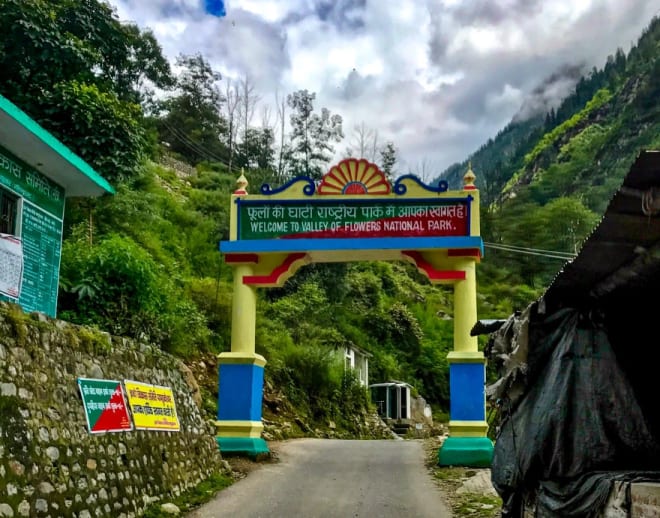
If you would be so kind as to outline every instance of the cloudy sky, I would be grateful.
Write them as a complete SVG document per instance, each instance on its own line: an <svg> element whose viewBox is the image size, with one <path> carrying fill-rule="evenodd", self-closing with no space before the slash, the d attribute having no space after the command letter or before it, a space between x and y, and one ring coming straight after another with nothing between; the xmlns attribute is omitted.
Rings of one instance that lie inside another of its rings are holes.
<svg viewBox="0 0 660 518"><path fill-rule="evenodd" d="M618 46L627 52L654 15L660 14L658 0L225 0L227 16L220 18L205 13L203 0L111 0L120 18L152 29L172 62L178 54L202 53L227 80L249 75L262 99L261 105L274 104L276 97L304 88L317 94L315 109L326 107L343 117L346 138L336 151L342 152L354 136L354 127L359 124L378 130L380 141L393 140L402 162L399 172L418 171L422 164L438 173L453 162L464 159L515 116L523 116L539 106L546 107L571 89L579 72L603 66L608 54L613 54Z"/></svg>

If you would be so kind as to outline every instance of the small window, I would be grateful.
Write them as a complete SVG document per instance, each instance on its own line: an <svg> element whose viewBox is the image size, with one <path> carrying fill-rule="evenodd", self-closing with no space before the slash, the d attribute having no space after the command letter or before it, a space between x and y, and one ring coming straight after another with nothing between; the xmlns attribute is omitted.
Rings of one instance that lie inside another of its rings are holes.
<svg viewBox="0 0 660 518"><path fill-rule="evenodd" d="M4 189L0 188L0 233L16 235L17 227L16 222L17 218L18 198Z"/></svg>

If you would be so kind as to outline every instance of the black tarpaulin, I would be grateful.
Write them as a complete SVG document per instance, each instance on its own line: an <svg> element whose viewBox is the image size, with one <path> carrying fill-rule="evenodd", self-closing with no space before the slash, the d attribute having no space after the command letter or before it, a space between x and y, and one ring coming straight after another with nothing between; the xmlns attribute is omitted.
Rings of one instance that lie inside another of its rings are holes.
<svg viewBox="0 0 660 518"><path fill-rule="evenodd" d="M502 419L495 445L492 479L504 502L503 517L521 517L524 508L533 509L538 517L598 517L614 485L628 488L631 480L660 480L660 403L658 399L658 348L660 323L656 301L660 288L660 151L642 151L611 200L599 225L585 241L575 259L565 265L543 295L520 314L513 315L493 333L484 352L501 377L486 390L491 402L499 407Z"/></svg>
<svg viewBox="0 0 660 518"><path fill-rule="evenodd" d="M547 317L533 312L529 327L529 350L527 360L528 391L515 408L510 408L506 399L501 402L505 416L497 438L492 469L492 482L504 501L503 516L521 517L524 501L533 501L538 517L597 517L609 494L612 481L617 477L643 476L637 472L656 470L660 464L660 442L649 427L642 408L624 370L619 365L600 312L562 309Z"/></svg>

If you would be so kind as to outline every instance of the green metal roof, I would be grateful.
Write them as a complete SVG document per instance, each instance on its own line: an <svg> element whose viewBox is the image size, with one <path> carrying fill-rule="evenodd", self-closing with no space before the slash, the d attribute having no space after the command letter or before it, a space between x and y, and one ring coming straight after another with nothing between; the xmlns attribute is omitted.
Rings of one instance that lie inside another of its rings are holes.
<svg viewBox="0 0 660 518"><path fill-rule="evenodd" d="M99 196L106 193L115 193L114 188L88 164L19 108L6 98L0 95L0 144L23 161L60 185L66 190L66 196Z"/></svg>

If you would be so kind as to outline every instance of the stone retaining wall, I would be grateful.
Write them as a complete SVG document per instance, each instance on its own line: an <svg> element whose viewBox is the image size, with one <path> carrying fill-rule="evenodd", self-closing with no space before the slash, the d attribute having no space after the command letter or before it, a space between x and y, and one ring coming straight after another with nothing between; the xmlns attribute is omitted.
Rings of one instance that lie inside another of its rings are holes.
<svg viewBox="0 0 660 518"><path fill-rule="evenodd" d="M155 348L49 318L41 314L26 315L14 304L0 303L0 517L110 517L125 518L139 516L150 503L176 495L194 486L221 468L221 459L210 424L205 422L196 403L196 386L191 373L179 360ZM137 431L92 435L88 432L82 400L77 385L78 377L122 380L126 379L172 387L181 428L181 432Z"/></svg>
<svg viewBox="0 0 660 518"><path fill-rule="evenodd" d="M188 178L196 175L196 169L188 164L177 159L166 153L163 153L159 160L159 162L161 165L174 171L179 178Z"/></svg>

